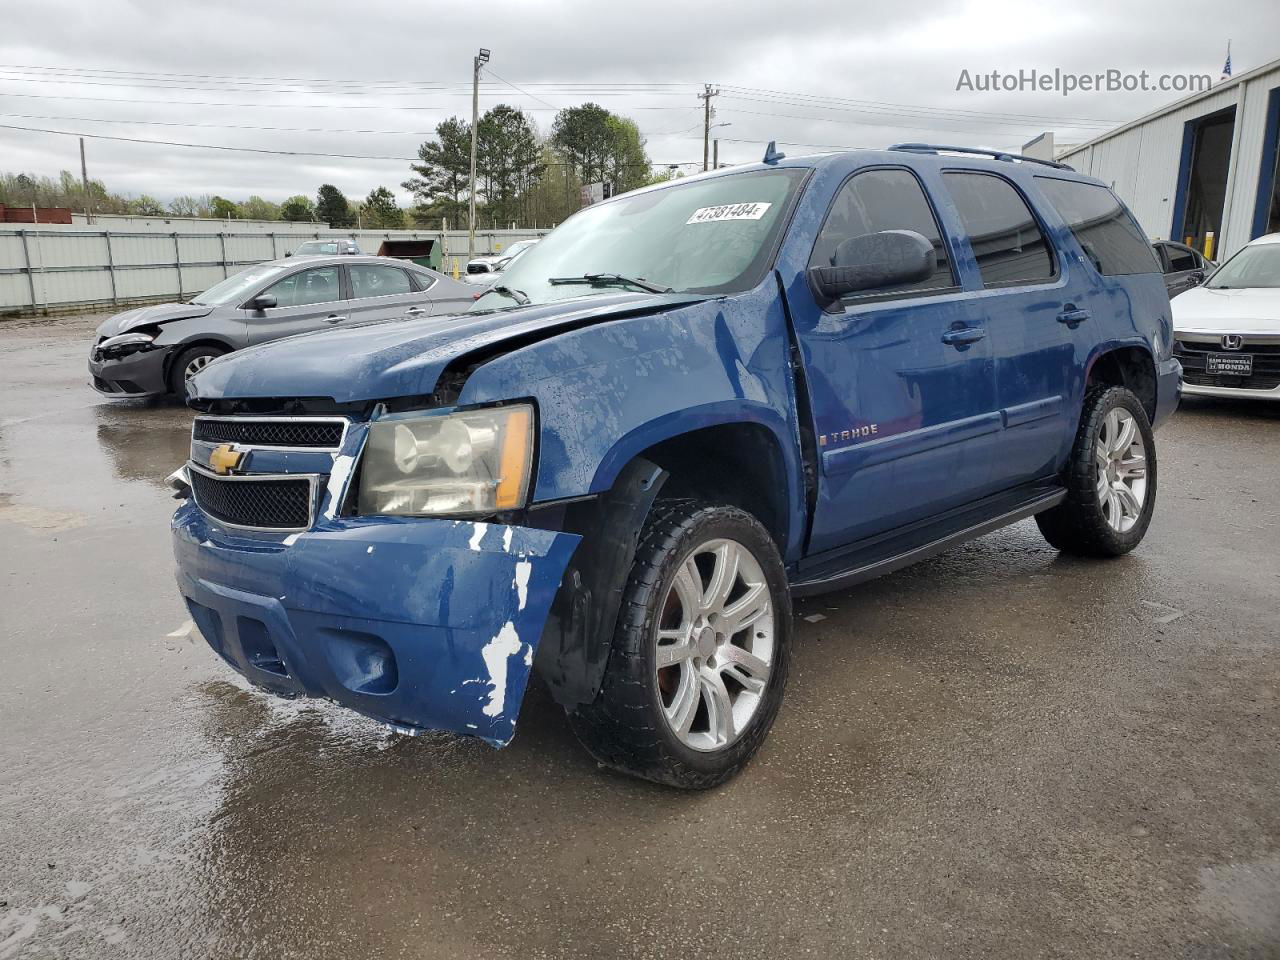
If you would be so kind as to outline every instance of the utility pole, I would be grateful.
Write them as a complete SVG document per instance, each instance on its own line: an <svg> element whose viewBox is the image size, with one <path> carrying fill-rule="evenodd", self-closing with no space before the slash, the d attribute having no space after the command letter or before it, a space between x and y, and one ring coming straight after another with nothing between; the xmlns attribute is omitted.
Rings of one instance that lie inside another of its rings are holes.
<svg viewBox="0 0 1280 960"><path fill-rule="evenodd" d="M720 93L719 88L713 89L710 84L705 84L704 92L697 97L704 100L704 141L703 170L707 171L709 167L710 135L711 121L714 116L714 111L711 105L712 98Z"/></svg>
<svg viewBox="0 0 1280 960"><path fill-rule="evenodd" d="M712 166L712 170L719 170L719 165L718 155L719 149L719 140L718 138L713 141Z"/></svg>
<svg viewBox="0 0 1280 960"><path fill-rule="evenodd" d="M84 139L82 136L79 140L80 153L82 172L82 185L84 193L84 198L86 219L88 223L92 224L93 220L92 215L91 198L88 181L87 174L86 152Z"/></svg>
<svg viewBox="0 0 1280 960"><path fill-rule="evenodd" d="M473 91L470 166L468 260L474 259L475 253L477 152L478 138L478 86L482 65L490 60L490 50L481 47L478 54L473 60Z"/></svg>

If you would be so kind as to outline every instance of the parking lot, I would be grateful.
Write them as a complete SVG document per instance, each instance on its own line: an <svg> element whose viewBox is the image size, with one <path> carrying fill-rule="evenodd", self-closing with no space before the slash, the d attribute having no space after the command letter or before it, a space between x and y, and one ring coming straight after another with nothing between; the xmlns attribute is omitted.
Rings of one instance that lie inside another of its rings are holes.
<svg viewBox="0 0 1280 960"><path fill-rule="evenodd" d="M191 415L179 405L103 401L85 385L85 356L95 317L0 322L0 522L3 646L0 684L0 958L91 957L775 957L1280 957L1280 626L1280 409L1227 402L1187 403L1158 437L1161 489L1151 533L1134 555L1103 563L1058 557L1028 521L886 578L797 605L797 648L786 703L763 753L740 778L706 794L684 794L597 770L546 693L531 689L513 746L503 751L449 736L403 737L325 704L276 701L251 691L192 634L174 584L167 522L174 505L162 479L186 458Z"/></svg>

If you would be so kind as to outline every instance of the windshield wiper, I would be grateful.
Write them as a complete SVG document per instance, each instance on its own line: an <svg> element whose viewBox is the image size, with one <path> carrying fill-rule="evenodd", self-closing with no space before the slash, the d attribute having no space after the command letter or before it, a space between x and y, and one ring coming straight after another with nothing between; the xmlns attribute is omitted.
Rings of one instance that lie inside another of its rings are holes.
<svg viewBox="0 0 1280 960"><path fill-rule="evenodd" d="M489 288L486 292L497 293L508 297L514 300L520 305L526 305L530 303L530 298L523 291L504 285L497 285Z"/></svg>
<svg viewBox="0 0 1280 960"><path fill-rule="evenodd" d="M615 273L593 273L575 277L559 277L551 278L547 281L552 285L575 284L588 284L595 286L627 285L637 287L648 292L662 294L674 292L671 287L664 287L641 278L633 278Z"/></svg>

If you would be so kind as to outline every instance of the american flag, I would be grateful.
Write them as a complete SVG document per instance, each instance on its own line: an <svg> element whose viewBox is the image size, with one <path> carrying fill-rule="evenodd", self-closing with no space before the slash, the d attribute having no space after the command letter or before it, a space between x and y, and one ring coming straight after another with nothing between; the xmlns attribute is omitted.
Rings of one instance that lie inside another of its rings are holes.
<svg viewBox="0 0 1280 960"><path fill-rule="evenodd" d="M1230 79L1232 75L1232 68L1230 46L1230 42L1229 40L1226 58L1220 79L1220 82L1225 81Z"/></svg>

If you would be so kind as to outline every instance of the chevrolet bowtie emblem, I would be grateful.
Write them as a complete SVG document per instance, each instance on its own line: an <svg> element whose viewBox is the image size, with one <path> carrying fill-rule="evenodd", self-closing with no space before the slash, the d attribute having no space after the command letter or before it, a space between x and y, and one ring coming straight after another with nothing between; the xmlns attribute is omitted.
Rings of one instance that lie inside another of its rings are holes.
<svg viewBox="0 0 1280 960"><path fill-rule="evenodd" d="M209 466L219 475L228 475L238 467L243 459L244 452L236 449L233 444L222 444L213 449L209 458Z"/></svg>

